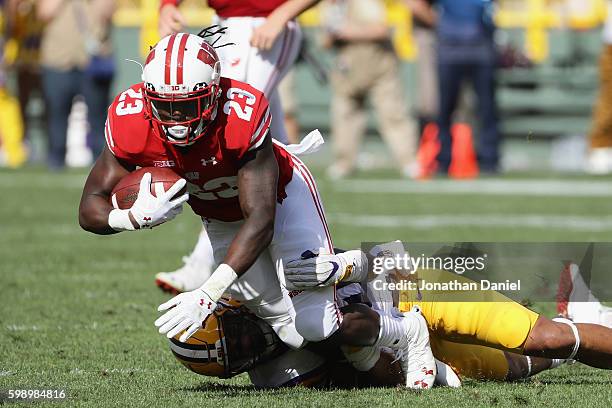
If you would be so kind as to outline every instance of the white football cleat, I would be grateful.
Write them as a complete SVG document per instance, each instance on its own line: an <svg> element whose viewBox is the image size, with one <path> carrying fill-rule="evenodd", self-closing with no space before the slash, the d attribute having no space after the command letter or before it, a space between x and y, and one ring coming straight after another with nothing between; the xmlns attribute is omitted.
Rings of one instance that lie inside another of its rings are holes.
<svg viewBox="0 0 612 408"><path fill-rule="evenodd" d="M203 265L193 261L188 257L183 257L184 265L178 269L172 272L161 272L156 274L155 279L155 283L162 291L177 294L194 290L202 286L211 274L212 270L211 265Z"/></svg>
<svg viewBox="0 0 612 408"><path fill-rule="evenodd" d="M435 361L437 370L437 373L435 379L435 384L439 386L444 386L456 388L461 387L461 381L459 377L455 371L448 365L443 362L436 359Z"/></svg>
<svg viewBox="0 0 612 408"><path fill-rule="evenodd" d="M422 316L418 307L413 307L412 311L404 313L404 320L406 329L407 345L396 350L396 357L400 362L402 369L406 376L406 387L413 389L429 389L433 387L437 372L435 359L430 346L428 327L425 318Z"/></svg>

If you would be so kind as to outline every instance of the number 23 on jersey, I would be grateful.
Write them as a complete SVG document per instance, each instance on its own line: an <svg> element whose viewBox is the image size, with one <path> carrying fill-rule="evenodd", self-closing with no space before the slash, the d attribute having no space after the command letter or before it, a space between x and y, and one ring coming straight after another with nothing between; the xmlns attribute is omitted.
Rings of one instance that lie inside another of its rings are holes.
<svg viewBox="0 0 612 408"><path fill-rule="evenodd" d="M233 87L228 89L227 94L227 100L223 107L224 114L230 115L233 111L240 119L250 122L253 111L253 106L257 100L256 96L249 92L239 88ZM244 109L239 101L243 101L244 105Z"/></svg>
<svg viewBox="0 0 612 408"><path fill-rule="evenodd" d="M137 114L142 112L144 106L143 99L142 90L136 91L131 88L129 88L121 94L115 110L117 115L121 116L133 114Z"/></svg>

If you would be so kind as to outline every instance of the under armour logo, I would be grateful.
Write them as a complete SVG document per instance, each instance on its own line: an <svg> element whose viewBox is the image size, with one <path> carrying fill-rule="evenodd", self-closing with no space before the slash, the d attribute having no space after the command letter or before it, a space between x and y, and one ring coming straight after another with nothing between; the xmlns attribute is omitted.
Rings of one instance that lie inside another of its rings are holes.
<svg viewBox="0 0 612 408"><path fill-rule="evenodd" d="M152 218L150 217L143 217L143 221L147 222L145 221L151 221Z"/></svg>
<svg viewBox="0 0 612 408"><path fill-rule="evenodd" d="M205 302L206 302L205 299L200 299L199 305L202 306L204 306ZM206 306L210 311L212 304L212 302L208 302L207 306Z"/></svg>
<svg viewBox="0 0 612 408"><path fill-rule="evenodd" d="M214 166L214 165L218 164L218 162L215 156L213 156L209 158L211 159L201 159L201 164L204 166L208 166L206 165L210 164Z"/></svg>
<svg viewBox="0 0 612 408"><path fill-rule="evenodd" d="M428 370L425 368L423 368L422 371L423 371L425 375L434 375L434 371L432 370Z"/></svg>

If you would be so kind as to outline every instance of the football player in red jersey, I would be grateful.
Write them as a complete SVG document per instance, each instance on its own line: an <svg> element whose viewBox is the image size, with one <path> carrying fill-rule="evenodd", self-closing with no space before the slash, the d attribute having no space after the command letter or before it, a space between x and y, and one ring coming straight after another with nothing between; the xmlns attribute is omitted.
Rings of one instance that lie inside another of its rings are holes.
<svg viewBox="0 0 612 408"><path fill-rule="evenodd" d="M155 226L173 218L187 199L194 212L202 217L212 242L217 268L201 287L179 295L158 307L165 312L155 323L161 333L171 338L180 333L183 342L197 331L214 309L222 294L227 291L270 325L285 343L295 348L303 347L308 342L318 343L320 347L363 346L373 351L360 353L360 361L352 362L357 368L367 372L377 360L379 347L389 347L396 351L410 388L429 388L433 383L436 369L424 318L416 311L399 316L380 314L360 305L350 305L339 311L334 285L289 293L283 283L285 262L299 258L308 248L323 248L333 254L333 246L314 179L305 165L282 144L272 142L269 130L271 117L267 100L262 93L245 83L221 77L219 60L214 48L199 35L180 33L163 38L148 55L143 71L143 82L131 87L117 97L109 108L106 130L107 147L95 163L86 182L80 204L79 221L84 229L101 235ZM138 197L131 209L116 209L109 202L109 195L118 181L134 167L168 166L184 178L166 192L152 196L149 192L150 175L144 175ZM189 195L173 198L186 182Z"/></svg>
<svg viewBox="0 0 612 408"><path fill-rule="evenodd" d="M280 97L277 91L277 86L293 64L299 52L302 36L300 28L294 18L319 0L209 0L201 4L207 3L215 12L214 23L225 28L224 42L232 43L232 47L222 47L217 50L221 63L222 76L247 83L262 92L269 102L272 119L270 126L272 136L283 143L287 143L287 135L284 123ZM155 277L156 284L163 290L175 293L192 290L200 286L212 274L213 258L211 243L204 227L192 252L183 258L183 265L175 271L157 273ZM178 7L180 0L162 0L159 19L159 33L163 36L181 31L184 27L184 18Z"/></svg>

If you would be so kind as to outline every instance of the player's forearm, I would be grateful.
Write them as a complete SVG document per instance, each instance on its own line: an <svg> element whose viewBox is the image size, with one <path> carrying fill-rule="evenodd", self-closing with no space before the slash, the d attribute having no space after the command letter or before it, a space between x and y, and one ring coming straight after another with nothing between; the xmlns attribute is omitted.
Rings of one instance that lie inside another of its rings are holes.
<svg viewBox="0 0 612 408"><path fill-rule="evenodd" d="M285 23L297 17L303 12L318 3L321 0L288 0L274 10L268 17L269 18L274 19L280 22Z"/></svg>
<svg viewBox="0 0 612 408"><path fill-rule="evenodd" d="M37 16L42 22L46 23L52 20L56 16L58 11L60 7L66 0L42 0L38 2L36 13L37 11Z"/></svg>
<svg viewBox="0 0 612 408"><path fill-rule="evenodd" d="M79 225L85 230L100 235L105 235L114 234L118 232L109 225L109 215L113 208L103 196L93 194L89 194L83 197L79 209Z"/></svg>
<svg viewBox="0 0 612 408"><path fill-rule="evenodd" d="M260 149L254 153L254 157L242 166L238 173L238 188L240 205L245 221L230 246L225 262L233 268L240 277L255 261L259 255L270 243L273 237L276 208L278 176L279 171L270 136L267 135Z"/></svg>
<svg viewBox="0 0 612 408"><path fill-rule="evenodd" d="M199 289L205 293L213 302L217 302L222 296L237 279L247 271L261 253L270 243L273 237L274 221L274 215L258 214L253 214L252 219L247 219L232 242L223 263L219 265L210 277Z"/></svg>
<svg viewBox="0 0 612 408"><path fill-rule="evenodd" d="M274 230L274 218L273 214L259 213L254 213L247 219L230 245L227 255L224 262L233 268L237 275L240 276L245 273L272 241Z"/></svg>

